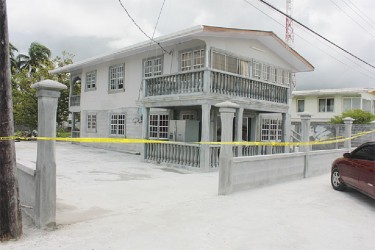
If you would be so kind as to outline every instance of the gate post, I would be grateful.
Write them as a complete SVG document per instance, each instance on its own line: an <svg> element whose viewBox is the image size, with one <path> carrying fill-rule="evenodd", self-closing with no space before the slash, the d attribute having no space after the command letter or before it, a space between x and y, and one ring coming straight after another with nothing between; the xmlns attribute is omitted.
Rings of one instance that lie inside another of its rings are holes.
<svg viewBox="0 0 375 250"><path fill-rule="evenodd" d="M231 162L233 157L232 144L222 144L219 159L219 186L218 195L224 195L232 193L232 175ZM240 105L227 101L214 105L219 108L222 126L221 131L221 142L233 142L233 122L234 114Z"/></svg>
<svg viewBox="0 0 375 250"><path fill-rule="evenodd" d="M35 223L38 228L54 228L56 224L56 173L55 150L55 140L38 140L37 145L36 177L35 178L36 184L35 215L36 219ZM50 80L44 80L30 86L37 90L36 95L38 98L38 136L56 138L56 118L58 99L60 96L60 90L66 89L66 86L58 82Z"/></svg>
<svg viewBox="0 0 375 250"><path fill-rule="evenodd" d="M354 119L350 117L347 117L343 119L345 126L345 138L347 139L351 137L352 135L352 126ZM344 147L348 149L350 152L351 148L351 139L347 140L345 140L344 145Z"/></svg>
<svg viewBox="0 0 375 250"><path fill-rule="evenodd" d="M310 140L310 125L311 115L308 113L302 113L301 115L300 113L301 121L301 142L309 142ZM305 145L300 147L300 151L305 152L309 152L311 146L309 145Z"/></svg>

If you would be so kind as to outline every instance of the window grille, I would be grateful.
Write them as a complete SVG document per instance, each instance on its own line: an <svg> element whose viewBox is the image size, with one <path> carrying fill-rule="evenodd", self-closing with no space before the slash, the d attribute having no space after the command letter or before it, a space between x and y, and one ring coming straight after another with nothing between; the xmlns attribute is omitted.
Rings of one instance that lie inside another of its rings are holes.
<svg viewBox="0 0 375 250"><path fill-rule="evenodd" d="M125 75L124 68L124 64L120 64L122 65L115 65L110 67L109 70L109 76L110 90L117 90L124 89L124 79Z"/></svg>
<svg viewBox="0 0 375 250"><path fill-rule="evenodd" d="M112 114L111 117L111 125L110 134L113 135L125 135L125 114Z"/></svg>

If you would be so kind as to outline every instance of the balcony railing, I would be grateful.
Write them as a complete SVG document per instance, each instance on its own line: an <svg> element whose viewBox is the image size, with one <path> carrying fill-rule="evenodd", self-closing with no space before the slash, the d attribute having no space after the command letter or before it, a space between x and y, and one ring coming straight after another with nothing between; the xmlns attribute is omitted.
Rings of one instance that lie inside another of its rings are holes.
<svg viewBox="0 0 375 250"><path fill-rule="evenodd" d="M75 96L70 96L70 107L75 106L80 106L80 96L78 95L73 95Z"/></svg>
<svg viewBox="0 0 375 250"><path fill-rule="evenodd" d="M153 96L182 94L191 93L203 93L206 89L211 94L220 94L224 95L254 99L286 104L288 96L288 87L284 85L280 85L261 81L225 72L213 70L206 70L210 74L204 74L205 70L201 70L197 71L193 71L169 75L164 75L145 79L145 97ZM204 86L204 84L209 84L209 86ZM205 77L209 77L209 79L204 79Z"/></svg>

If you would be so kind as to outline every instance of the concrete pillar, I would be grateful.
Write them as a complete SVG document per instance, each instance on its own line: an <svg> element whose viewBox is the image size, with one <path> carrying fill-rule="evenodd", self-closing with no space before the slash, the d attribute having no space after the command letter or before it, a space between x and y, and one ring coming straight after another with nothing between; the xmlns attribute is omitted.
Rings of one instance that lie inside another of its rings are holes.
<svg viewBox="0 0 375 250"><path fill-rule="evenodd" d="M149 124L150 108L142 107L142 139L148 139L149 137ZM143 152L140 153L143 155L143 159L146 159L147 151L147 144L145 143L143 147Z"/></svg>
<svg viewBox="0 0 375 250"><path fill-rule="evenodd" d="M38 140L37 144L36 181L36 202L35 206L36 222L37 227L42 228L54 228L56 224L56 173L55 150L55 140ZM38 98L38 136L56 138L56 118L58 99L60 96L60 91L67 88L66 86L58 82L50 80L44 80L30 86L37 90L36 95Z"/></svg>
<svg viewBox="0 0 375 250"><path fill-rule="evenodd" d="M347 117L343 119L345 126L345 138L350 138L352 135L352 126L353 122L355 119L348 117ZM351 148L351 140L345 140L344 145L344 147L348 149L350 152Z"/></svg>
<svg viewBox="0 0 375 250"><path fill-rule="evenodd" d="M237 142L241 142L242 140L243 133L242 129L243 119L244 108L238 108L236 112L236 130L235 139ZM242 146L238 146L238 156L242 156Z"/></svg>
<svg viewBox="0 0 375 250"><path fill-rule="evenodd" d="M282 113L282 142L290 142L291 136L291 117L289 113ZM285 153L289 153L290 149L290 146L285 146L284 151Z"/></svg>
<svg viewBox="0 0 375 250"><path fill-rule="evenodd" d="M301 121L301 142L309 142L310 140L310 127L311 115L308 113L302 113L301 115L300 113ZM310 151L311 147L310 145L305 145L307 146L301 146L300 149L301 152L306 152Z"/></svg>
<svg viewBox="0 0 375 250"><path fill-rule="evenodd" d="M232 193L232 182L231 161L233 157L232 145L222 144L220 153L219 162L219 186L218 195L224 195ZM221 133L221 142L232 142L233 134L233 122L234 114L240 105L227 101L214 105L219 108L222 126Z"/></svg>
<svg viewBox="0 0 375 250"><path fill-rule="evenodd" d="M201 142L209 142L210 140L210 121L211 105L209 104L203 104L202 107L201 128ZM201 144L200 147L200 169L205 172L209 172L210 169L209 162L210 157L209 146L208 144Z"/></svg>

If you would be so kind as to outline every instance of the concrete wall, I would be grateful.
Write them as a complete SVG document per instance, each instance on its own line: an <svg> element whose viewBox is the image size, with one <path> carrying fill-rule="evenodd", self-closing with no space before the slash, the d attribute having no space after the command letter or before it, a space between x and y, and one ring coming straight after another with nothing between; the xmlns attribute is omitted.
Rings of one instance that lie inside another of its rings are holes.
<svg viewBox="0 0 375 250"><path fill-rule="evenodd" d="M36 171L36 167L35 163L27 162L21 162L17 160L17 177L18 181L20 198L20 202L22 206L22 211L29 217L34 221L36 220L35 210L34 209L35 205L36 193L36 183L35 179Z"/></svg>
<svg viewBox="0 0 375 250"><path fill-rule="evenodd" d="M305 178L322 174L329 173L333 160L341 156L346 150L338 150L333 150L310 152L307 154L303 152L287 154L254 156L250 157L241 157L233 158L231 162L232 180L232 192L264 186L272 185L278 183Z"/></svg>

